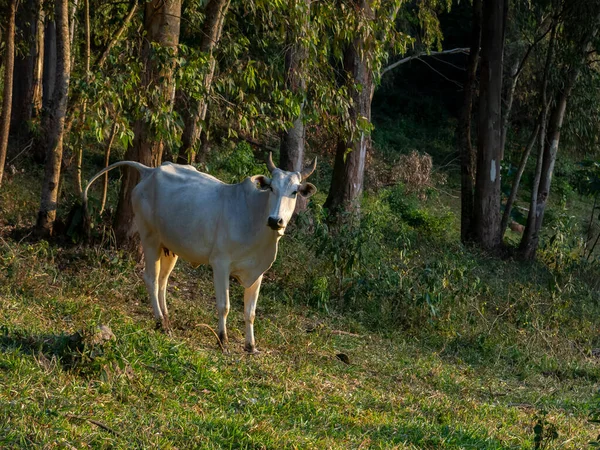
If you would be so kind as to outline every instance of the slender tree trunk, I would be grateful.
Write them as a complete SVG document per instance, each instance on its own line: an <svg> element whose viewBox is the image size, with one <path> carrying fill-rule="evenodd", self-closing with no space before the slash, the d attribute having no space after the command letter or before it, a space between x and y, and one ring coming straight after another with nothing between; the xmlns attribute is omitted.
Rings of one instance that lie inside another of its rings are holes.
<svg viewBox="0 0 600 450"><path fill-rule="evenodd" d="M519 166L512 185L511 191L504 210L501 223L501 236L503 237L505 233L511 213L513 205L517 195L521 179L527 164L529 157L534 146L540 129L539 121L534 130L531 134L520 161Z"/></svg>
<svg viewBox="0 0 600 450"><path fill-rule="evenodd" d="M64 123L67 106L70 75L70 51L68 17L68 0L55 0L56 40L57 57L56 62L56 82L50 108L44 118L43 125L47 141L47 152L44 179L42 187L41 203L36 226L38 233L42 235L52 235L56 218L58 199L58 189L60 177L63 147Z"/></svg>
<svg viewBox="0 0 600 450"><path fill-rule="evenodd" d="M56 30L56 24L53 20L48 19L45 26L44 39L43 81L43 109L49 109L51 104L56 83L57 53Z"/></svg>
<svg viewBox="0 0 600 450"><path fill-rule="evenodd" d="M14 72L19 75L13 79L12 116L11 121L13 125L11 132L18 133L27 132L28 124L32 117L33 113L34 81L34 75L37 52L37 28L38 22L36 19L37 14L36 5L39 1L33 0L29 0L20 7L16 19L16 27L29 51L15 56Z"/></svg>
<svg viewBox="0 0 600 450"><path fill-rule="evenodd" d="M597 34L600 15L597 15L593 26L587 36L583 36L583 40L580 50L580 61L569 68L564 77L564 83L558 93L548 123L548 135L543 134L543 139L540 139L540 149L532 193L527 225L520 244L520 249L522 257L527 260L534 260L539 242L539 236L550 191L550 187L558 150L561 130L566 110L567 104L582 67L585 62L592 43ZM550 45L554 45L554 38ZM552 36L555 37L555 29Z"/></svg>
<svg viewBox="0 0 600 450"><path fill-rule="evenodd" d="M75 19L79 0L73 0L73 4L70 13L69 21L70 25L69 38L70 46L73 47L74 40L76 31L76 26L77 22Z"/></svg>
<svg viewBox="0 0 600 450"><path fill-rule="evenodd" d="M84 138L83 125L85 123L86 109L86 104L84 101L81 121L79 145L77 152L76 170L75 179L75 189L79 198L81 198L83 193L82 184L82 171ZM84 57L85 63L85 80L88 85L90 81L90 60L91 56L90 43L90 19L89 0L84 0L84 7L85 51Z"/></svg>
<svg viewBox="0 0 600 450"><path fill-rule="evenodd" d="M345 211L354 215L360 213L360 201L362 193L367 150L371 142L370 136L363 132L349 141L343 138L338 140L330 190L324 206L334 217ZM351 84L350 89L353 101L353 105L349 112L351 123L356 127L360 120L371 121L371 102L374 91L373 73L369 67L368 60L371 43L361 38L356 38L344 53L344 70ZM370 0L360 0L354 6L369 18L373 18ZM347 149L352 149L348 154Z"/></svg>
<svg viewBox="0 0 600 450"><path fill-rule="evenodd" d="M557 26L555 21L552 26L552 30L548 47L540 91L540 103L541 113L538 143L539 147L532 188L529 212L526 227L520 243L520 250L523 254L524 249L528 246L533 234L535 215L531 212L537 210L537 195L541 177L543 157L548 121L548 114L550 107L550 103L548 100L548 89L550 69L553 63L554 51L556 42Z"/></svg>
<svg viewBox="0 0 600 450"><path fill-rule="evenodd" d="M479 115L479 128L477 166L474 206L474 221L475 239L478 244L487 249L495 249L501 244L500 231L500 166L502 155L502 93L504 36L505 20L508 5L506 0L487 0L483 3L482 18L481 73Z"/></svg>
<svg viewBox="0 0 600 450"><path fill-rule="evenodd" d="M229 6L231 0L209 0L205 10L205 19L202 28L202 36L200 46L201 51L208 54L209 58L208 68L204 74L203 83L203 98L192 105L190 109L185 109L183 113L185 126L182 136L182 144L176 161L181 164L186 164L195 160L195 152L198 140L202 131L202 123L205 119L208 105L208 100L214 75L216 64L216 60L213 53L220 40L225 19ZM206 155L202 149L198 156L201 160Z"/></svg>
<svg viewBox="0 0 600 450"><path fill-rule="evenodd" d="M286 87L296 95L304 95L306 84L302 70L307 54L301 39L304 29L308 27L310 15L310 6L311 0L299 0L303 8L302 13L294 12L300 15L299 24L295 27L301 31L297 33L287 32L287 48L285 57ZM305 128L303 120L303 105L302 103L299 116L294 121L292 127L283 133L280 146L280 158L279 167L284 170L297 172L303 170L303 164L305 144ZM299 195L296 205L296 212L305 210L307 206L307 199Z"/></svg>
<svg viewBox="0 0 600 450"><path fill-rule="evenodd" d="M42 0L35 0L37 12L36 15L36 42L35 46L36 52L35 57L33 81L33 96L32 100L33 110L32 115L38 117L42 109L42 105L43 89L42 84L43 78L44 56L44 26L45 14L43 9Z"/></svg>
<svg viewBox="0 0 600 450"><path fill-rule="evenodd" d="M102 69L109 55L111 50L119 40L131 21L137 8L138 4L137 0L133 0L129 12L122 22L121 26L113 36L105 48L100 57L94 64L94 70ZM66 134L69 134L75 117L79 116L83 106L77 91L71 100L65 127ZM90 81L93 81L94 77L90 76Z"/></svg>
<svg viewBox="0 0 600 450"><path fill-rule="evenodd" d="M10 0L7 13L8 23L6 27L4 73L4 89L3 96L2 113L0 121L0 185L1 187L4 170L8 145L8 137L10 129L13 81L15 42L15 20L17 5L17 0Z"/></svg>
<svg viewBox="0 0 600 450"><path fill-rule="evenodd" d="M172 106L175 84L172 78L172 68L159 67L155 58L152 57L152 44L174 48L178 45L180 28L181 0L153 0L145 4L145 13L144 26L146 33L142 55L145 67L142 77L142 85L147 87L148 91L158 90L161 97L157 104L149 104L150 108L157 109L166 104ZM133 216L131 201L131 192L139 180L139 174L135 169L125 168L124 171L115 221L115 232L117 240L120 246L139 251L139 239L134 235ZM148 166L157 167L161 162L163 150L163 141L154 136L148 123L139 118L134 125L135 138L133 144L126 152L125 159L129 160L138 161Z"/></svg>
<svg viewBox="0 0 600 450"><path fill-rule="evenodd" d="M461 165L461 242L466 243L474 240L473 219L474 197L475 165L476 156L472 144L471 136L472 110L480 48L481 30L482 0L473 0L472 12L471 46L468 60L467 73L464 88L463 106L461 112L457 131L458 143Z"/></svg>
<svg viewBox="0 0 600 450"><path fill-rule="evenodd" d="M579 73L579 69L573 69L557 99L548 122L548 132L547 139L544 140L543 149L541 156L541 168L537 174L534 183L539 180L539 187L533 190L532 195L536 194L535 208L530 208L526 229L520 245L523 258L529 260L534 260L539 241L539 236L550 191L550 187L559 144L561 130L566 110L567 103Z"/></svg>
<svg viewBox="0 0 600 450"><path fill-rule="evenodd" d="M519 76L519 68L520 66L518 58L511 67L510 74L510 82L505 101L505 106L502 111L502 133L501 137L502 157L503 160L506 144L506 139L510 121L510 116L511 112Z"/></svg>
<svg viewBox="0 0 600 450"><path fill-rule="evenodd" d="M112 126L107 145L105 151L104 165L105 169L109 165L111 149L112 147L118 126L116 120ZM108 172L104 174L103 183L103 191L101 203L100 214L102 214L104 210L106 202L109 181Z"/></svg>

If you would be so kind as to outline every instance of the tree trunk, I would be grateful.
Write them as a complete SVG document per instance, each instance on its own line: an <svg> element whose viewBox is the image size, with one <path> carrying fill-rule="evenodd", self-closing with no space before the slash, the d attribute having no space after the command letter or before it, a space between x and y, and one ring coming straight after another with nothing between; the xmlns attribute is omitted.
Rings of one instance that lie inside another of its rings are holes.
<svg viewBox="0 0 600 450"><path fill-rule="evenodd" d="M8 23L6 27L5 50L5 57L4 66L5 70L4 77L4 89L3 96L2 113L0 121L0 185L1 187L8 145L8 137L10 129L13 80L15 45L15 20L17 5L17 0L10 0L7 13Z"/></svg>
<svg viewBox="0 0 600 450"><path fill-rule="evenodd" d="M559 144L561 130L566 110L567 103L580 71L578 67L571 70L571 72L562 91L560 92L552 111L548 123L548 133L543 144L543 152L541 156L541 169L537 175L534 183L539 180L539 188L533 190L532 195L536 194L535 206L530 209L526 228L520 245L523 258L529 260L534 260L539 240L539 236L550 191L550 187Z"/></svg>
<svg viewBox="0 0 600 450"><path fill-rule="evenodd" d="M181 164L187 164L195 160L195 151L202 129L202 123L205 119L208 103L208 99L213 80L216 63L213 53L219 42L221 36L226 14L231 0L210 0L206 6L205 11L205 19L202 28L202 36L200 46L201 51L208 54L209 58L208 68L204 74L203 82L203 98L184 110L184 130L182 136L182 144L176 161ZM205 153L202 149L199 153L200 160L204 158Z"/></svg>
<svg viewBox="0 0 600 450"><path fill-rule="evenodd" d="M582 67L585 63L592 43L598 32L598 21L600 21L600 15L597 15L592 27L587 36L583 35L583 40L580 50L580 61L570 66L564 77L564 83L558 93L548 123L548 135L543 134L543 139L540 139L540 150L533 187L529 213L526 228L520 244L520 251L523 258L527 260L534 260L539 242L539 234L543 223L543 219L550 191L550 187L558 150L560 135L568 101ZM550 45L555 45L553 39ZM553 29L553 38L556 33Z"/></svg>
<svg viewBox="0 0 600 450"><path fill-rule="evenodd" d="M360 201L362 193L367 150L371 142L370 136L362 131L359 136L355 136L349 141L344 138L338 140L331 184L328 196L324 205L334 217L345 211L357 216L360 212ZM373 74L369 67L368 60L371 50L371 43L361 38L356 38L344 53L344 70L351 84L350 89L353 101L349 112L350 120L355 130L360 121L371 121L371 102L374 91L374 85ZM370 0L361 0L355 4L367 18L373 18Z"/></svg>
<svg viewBox="0 0 600 450"><path fill-rule="evenodd" d="M485 249L495 249L501 244L500 231L500 166L502 155L502 94L504 31L507 8L507 0L487 0L483 4L482 15L481 75L479 113L479 127L476 181L474 205L474 221L475 241Z"/></svg>
<svg viewBox="0 0 600 450"><path fill-rule="evenodd" d="M127 28L133 17L138 5L137 0L132 0L131 7L128 13L117 32L114 34L102 53L101 57L94 63L94 70L98 70L102 68L108 57L112 48L114 47L119 40L121 36ZM67 134L69 134L75 117L79 117L83 106L80 100L77 90L70 103L70 108L67 117L65 128ZM94 81L94 76L90 75L90 81Z"/></svg>
<svg viewBox="0 0 600 450"><path fill-rule="evenodd" d="M68 17L68 0L55 0L56 40L56 82L50 107L44 118L42 127L47 141L47 149L44 179L42 186L41 204L38 214L36 227L39 234L44 235L53 235L58 201L58 194L63 148L64 123L67 105L70 76L70 51Z"/></svg>
<svg viewBox="0 0 600 450"><path fill-rule="evenodd" d="M13 78L12 116L11 121L14 124L11 133L18 133L27 132L28 124L32 118L33 112L34 84L34 75L36 62L36 58L38 53L37 46L38 42L37 37L37 27L38 23L37 18L38 10L36 6L41 6L39 0L28 0L19 10L16 19L16 27L21 35L25 45L29 50L22 54L18 54L15 59L14 72L19 75Z"/></svg>
<svg viewBox="0 0 600 450"><path fill-rule="evenodd" d="M43 81L44 55L44 25L45 15L42 3L42 0L35 0L37 11L35 20L37 21L36 30L36 42L35 47L36 51L34 67L33 84L33 93L32 104L33 110L32 115L38 117L42 109L43 87L42 83Z"/></svg>
<svg viewBox="0 0 600 450"><path fill-rule="evenodd" d="M56 25L53 20L47 19L44 35L44 48L43 71L43 109L49 109L51 104L56 83L57 58Z"/></svg>
<svg viewBox="0 0 600 450"><path fill-rule="evenodd" d="M517 172L513 181L510 194L505 207L500 226L501 237L503 237L505 233L511 213L513 205L517 195L523 173L532 150L535 144L540 128L540 124L539 121L531 135L521 158Z"/></svg>
<svg viewBox="0 0 600 450"><path fill-rule="evenodd" d="M505 106L502 111L501 140L502 155L501 159L503 159L506 145L506 139L510 121L510 116L511 112L519 76L520 75L519 68L520 66L518 58L511 67L510 72L510 83L507 92L505 102Z"/></svg>
<svg viewBox="0 0 600 450"><path fill-rule="evenodd" d="M299 28L300 32L295 34L289 31L287 35L287 48L285 58L286 88L292 91L296 96L300 95L304 96L304 92L306 87L304 76L301 71L307 56L306 50L302 44L301 38L303 31L308 25L310 14L310 6L311 0L300 0L304 9L300 14L301 18L301 23L297 24L296 28ZM303 120L303 100L300 110L300 114L294 121L292 127L283 133L280 146L280 158L279 167L284 170L298 172L302 170L303 166L305 142L305 128ZM296 212L305 210L308 202L306 198L299 196L297 201L295 210Z"/></svg>
<svg viewBox="0 0 600 450"><path fill-rule="evenodd" d="M482 0L473 0L473 7L470 51L468 60L467 75L464 86L463 104L457 130L458 144L461 163L461 242L466 243L474 240L473 219L474 197L475 163L476 156L472 145L471 136L472 110L475 83L476 79L480 48L481 28Z"/></svg>
<svg viewBox="0 0 600 450"><path fill-rule="evenodd" d="M78 0L73 0L73 5L71 9L69 21L70 25L69 39L71 48L73 46L76 30L76 26L77 22L75 19L76 14L78 5Z"/></svg>
<svg viewBox="0 0 600 450"><path fill-rule="evenodd" d="M145 4L145 13L144 26L146 33L142 55L145 67L142 77L142 85L147 87L148 91L156 89L160 92L159 104L149 104L150 109L159 109L166 104L172 106L175 82L172 78L172 68L161 68L152 54L153 50L151 44L157 44L161 46L175 48L179 41L181 0L153 0ZM139 251L139 239L134 235L133 216L131 201L131 192L139 180L139 174L135 169L125 168L120 191L115 224L115 232L118 244L123 247ZM129 160L138 161L148 166L156 167L161 163L163 148L163 141L154 136L149 123L140 119L135 122L134 127L135 136L133 144L126 152L125 159Z"/></svg>
<svg viewBox="0 0 600 450"><path fill-rule="evenodd" d="M82 109L80 132L79 147L77 151L75 182L75 190L79 198L81 198L83 193L82 184L82 174L83 152L84 141L83 124L85 123L86 109L86 103L84 102ZM85 49L84 53L85 67L85 80L88 85L90 81L90 60L91 56L90 41L90 19L89 0L84 0L84 11Z"/></svg>

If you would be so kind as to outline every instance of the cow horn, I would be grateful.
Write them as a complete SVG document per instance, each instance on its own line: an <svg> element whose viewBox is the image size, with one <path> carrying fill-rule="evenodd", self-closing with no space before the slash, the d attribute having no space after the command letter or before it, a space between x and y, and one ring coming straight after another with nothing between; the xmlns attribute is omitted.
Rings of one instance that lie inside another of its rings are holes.
<svg viewBox="0 0 600 450"><path fill-rule="evenodd" d="M306 179L315 171L317 163L317 157L315 157L311 165L308 166L304 168L301 172L301 176L302 180Z"/></svg>
<svg viewBox="0 0 600 450"><path fill-rule="evenodd" d="M269 154L267 161L267 166L268 170L272 173L276 168L275 164L273 162L272 158L272 154L270 151Z"/></svg>

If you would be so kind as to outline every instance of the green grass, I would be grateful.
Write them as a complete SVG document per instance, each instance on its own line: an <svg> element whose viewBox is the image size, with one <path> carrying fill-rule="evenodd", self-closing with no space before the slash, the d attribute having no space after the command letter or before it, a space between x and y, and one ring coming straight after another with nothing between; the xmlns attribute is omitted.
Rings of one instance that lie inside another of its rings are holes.
<svg viewBox="0 0 600 450"><path fill-rule="evenodd" d="M371 195L365 203L365 213L379 217L362 252L363 264L352 269L352 283L342 280L345 296L339 301L328 255L317 257L307 242L315 238L310 225L298 226L282 242L279 260L266 275L258 305L256 336L261 355L248 357L243 351L242 289L233 284L230 320L230 354L221 353L211 332L200 324L217 325L210 269L194 270L182 262L175 268L168 291L175 330L172 338L156 331L141 275L142 267L125 255L105 246L86 247L37 241L18 231L30 223L39 187L35 172L9 179L0 195L2 214L0 234L0 448L269 448L534 449L534 425L541 419L556 427L558 438L544 441L545 448L583 449L598 435L598 427L587 420L600 377L600 367L589 351L598 343L598 292L588 288L595 278L583 269L563 273L542 264L529 265L493 258L461 247L452 240L457 230L455 217L447 234L429 236L401 221L380 198ZM422 204L428 224L445 214L438 207L445 199L437 197ZM99 324L109 324L116 337L103 345L92 343L93 332ZM330 313L325 313L313 298L327 288ZM315 292L314 279L326 277L327 287ZM349 357L349 366L335 356L341 352Z"/></svg>

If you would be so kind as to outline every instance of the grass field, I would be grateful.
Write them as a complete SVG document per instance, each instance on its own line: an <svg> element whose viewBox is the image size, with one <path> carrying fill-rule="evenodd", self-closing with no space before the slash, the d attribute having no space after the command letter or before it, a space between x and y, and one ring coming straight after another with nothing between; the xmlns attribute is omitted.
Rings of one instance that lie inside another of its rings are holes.
<svg viewBox="0 0 600 450"><path fill-rule="evenodd" d="M35 240L24 231L31 223L37 199L36 173L26 173L9 180L0 196L2 227L0 231L0 448L351 448L580 449L589 447L600 431L599 426L589 421L600 379L600 367L591 350L598 344L598 304L597 279L584 280L584 271L565 276L542 265L527 266L474 253L443 241L416 239L390 251L389 259L355 270L366 286L345 309L335 303L333 288L327 313L308 293L327 265L307 245L303 229L292 230L282 241L280 258L266 277L258 304L256 336L261 355L249 356L243 352L242 290L233 284L230 320L230 354L222 354L209 327L216 327L216 312L210 269L194 269L180 261L168 287L175 330L171 338L156 330L141 274L142 266L106 244L89 247L63 242L59 244ZM395 264L399 279L384 285L370 283ZM115 337L100 343L95 330L101 325L109 326ZM394 313L411 321L384 321L392 304ZM370 309L361 310L355 304L368 299ZM296 259L310 266L302 273ZM378 304L380 291L390 294ZM375 256L366 252L364 257L371 262Z"/></svg>

